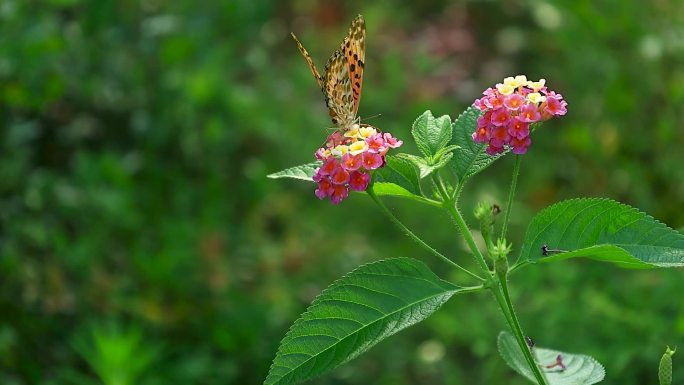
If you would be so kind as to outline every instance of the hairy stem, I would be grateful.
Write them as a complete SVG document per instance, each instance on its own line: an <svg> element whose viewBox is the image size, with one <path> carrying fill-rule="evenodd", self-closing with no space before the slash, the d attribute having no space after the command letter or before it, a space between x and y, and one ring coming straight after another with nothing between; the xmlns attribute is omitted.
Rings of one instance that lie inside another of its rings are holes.
<svg viewBox="0 0 684 385"><path fill-rule="evenodd" d="M547 383L546 379L539 367L531 350L527 345L522 329L512 304L509 293L507 283L507 278L505 273L498 275L499 286L491 288L501 308L507 314L506 318L510 328L513 332L517 342L531 370L539 385L546 385Z"/></svg>
<svg viewBox="0 0 684 385"><path fill-rule="evenodd" d="M521 157L520 155L516 155L514 165L511 184L509 192L508 199L504 214L504 218L502 230L501 234L501 238L505 239L510 216L511 211L512 207L512 203L515 193L517 186L517 181L520 169Z"/></svg>
<svg viewBox="0 0 684 385"><path fill-rule="evenodd" d="M463 217L453 202L447 206L447 209L451 215L456 225L466 241L470 249L481 268L483 272L488 273L490 271L488 266L483 255L477 246L475 242L474 238Z"/></svg>
<svg viewBox="0 0 684 385"><path fill-rule="evenodd" d="M485 260L483 255L477 246L471 232L456 205L456 202L451 198L443 184L441 178L437 175L433 174L433 181L437 188L444 202L443 201L444 206L450 214L458 229L460 231L483 272L489 274L489 268Z"/></svg>

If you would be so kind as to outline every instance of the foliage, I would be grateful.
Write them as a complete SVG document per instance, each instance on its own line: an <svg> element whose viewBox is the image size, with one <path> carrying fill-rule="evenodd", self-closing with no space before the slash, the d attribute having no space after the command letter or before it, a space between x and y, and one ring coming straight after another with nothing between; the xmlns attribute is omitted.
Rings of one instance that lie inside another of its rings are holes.
<svg viewBox="0 0 684 385"><path fill-rule="evenodd" d="M141 383L141 374L150 367L152 363L157 357L159 350L159 346L151 345L149 341L143 341L142 331L136 328L123 329L120 325L112 324L106 326L92 326L89 334L78 335L74 339L73 346L105 385L130 385Z"/></svg>
<svg viewBox="0 0 684 385"><path fill-rule="evenodd" d="M549 262L574 257L582 257L615 263L622 267L637 268L662 267L681 267L684 254L684 235L674 230L633 208L605 199L578 199L565 201L554 205L544 210L534 217L523 242L521 257L522 261L534 261ZM551 252L552 255L543 255L542 248L547 245L564 250Z"/></svg>
<svg viewBox="0 0 684 385"><path fill-rule="evenodd" d="M426 110L413 124L412 134L422 155L400 154L399 158L408 159L419 169L421 163L433 168L422 177L432 174L432 196L424 193L413 167L388 164L381 173L383 185L406 191L401 185L412 178L415 194L392 194L439 207L448 212L481 268L479 276L437 252L408 228L386 208L371 189L368 193L382 211L412 239L439 258L479 280L482 285L471 287L467 291L491 290L515 336L505 332L499 334L498 351L514 370L534 383L554 385L571 384L590 385L604 380L606 369L592 357L538 348L530 338L524 335L509 295L508 276L517 269L536 261L550 262L581 256L608 262L627 268L684 267L684 235L662 224L633 208L607 199L573 199L550 206L534 217L523 242L521 256L513 267L509 269L507 257L512 248L504 238L509 215L505 215L501 236L494 245L493 227L496 215L490 202L480 202L474 214L480 220L486 253L494 263L489 267L458 209L459 193L466 180L487 167L500 157L496 155L485 158L481 148L463 143L468 149L456 156L460 169L453 169L458 187L453 186L438 173L447 163L438 161L440 156L461 146L447 146L453 135L469 137L479 128L474 119L459 118L461 124L452 124L448 115L436 119ZM389 259L360 267L334 283L315 299L309 308L295 323L282 341L264 384L297 384L324 374L365 352L380 341L426 318L447 301L460 288L440 279L419 261L411 259ZM671 381L671 359L667 352L661 361L659 373L661 383ZM505 210L511 210L521 160L517 157L509 198ZM311 168L304 164L272 175L307 180L296 170ZM564 248L551 250L545 242Z"/></svg>
<svg viewBox="0 0 684 385"><path fill-rule="evenodd" d="M91 321L125 319L140 328L145 342L164 341L160 357L146 372L146 383L254 384L263 380L281 336L323 287L356 266L392 255L420 256L425 253L378 215L368 214L362 224L350 224L346 212L374 212L369 199L357 197L342 211L312 201L312 185L267 181L266 173L314 159L304 148L316 149L329 122L321 96L288 33L296 30L318 64L338 42L353 14L364 13L369 30L367 66L360 112L363 118L382 113L370 122L410 138L409 123L429 105L435 116L459 114L486 85L508 73L523 72L556 80L573 107L566 119L539 137L519 184L519 215L508 232L519 240L534 211L570 197L603 195L636 206L677 229L684 225L682 137L679 133L684 103L681 36L683 11L680 2L484 2L304 2L194 2L56 0L44 2L0 1L0 384L98 383L96 375L66 338L89 334ZM549 345L593 355L608 368L612 382L630 385L651 382L664 344L684 339L684 310L672 304L672 292L682 292L681 271L624 271L578 259L571 263L530 266L523 281L514 275L512 296L520 305L521 323L532 326L535 338ZM504 328L498 310L476 295L448 302L419 328L410 328L370 350L364 357L314 382L318 384L522 383L496 358L490 331ZM390 208L443 249L461 255L464 247L436 225L446 221L434 208L414 209L395 199ZM507 186L499 182L512 164L507 159L477 175L478 181L465 187L463 212L485 197L501 203ZM377 183L373 189L397 193L396 186ZM592 318L576 320L576 308L584 308ZM462 278L460 273L436 270L441 277ZM673 383L683 383L684 372L674 369ZM458 329L449 315L460 314ZM634 290L623 290L627 279Z"/></svg>
<svg viewBox="0 0 684 385"><path fill-rule="evenodd" d="M575 354L537 347L532 347L538 363L544 367L544 374L550 385L589 385L602 381L605 376L605 368L591 356ZM498 337L497 343L500 354L512 369L534 382L534 378L525 361L519 347L515 344L515 339L510 333L501 332ZM560 364L564 366L555 366Z"/></svg>
<svg viewBox="0 0 684 385"><path fill-rule="evenodd" d="M407 258L397 258L379 261L362 266L335 282L316 298L300 319L296 321L282 342L265 384L280 384L297 383L320 375L361 354L378 342L428 317L453 295L459 291L459 287L440 279L421 262Z"/></svg>

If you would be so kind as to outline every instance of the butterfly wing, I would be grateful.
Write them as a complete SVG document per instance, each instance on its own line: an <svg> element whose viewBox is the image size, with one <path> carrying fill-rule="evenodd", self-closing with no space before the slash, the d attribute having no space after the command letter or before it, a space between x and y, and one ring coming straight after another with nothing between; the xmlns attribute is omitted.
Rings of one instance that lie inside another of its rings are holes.
<svg viewBox="0 0 684 385"><path fill-rule="evenodd" d="M348 35L344 40L341 47L346 60L353 93L353 98L354 102L352 111L355 116L358 111L362 87L363 74L365 63L365 34L366 36L365 22L362 15L358 15L352 22Z"/></svg>
<svg viewBox="0 0 684 385"><path fill-rule="evenodd" d="M340 50L336 50L329 59L325 68L325 77L323 81L323 91L325 95L326 103L329 110L329 114L333 123L343 130L349 129L354 122L356 117L354 110L354 103L353 90L345 55Z"/></svg>
<svg viewBox="0 0 684 385"><path fill-rule="evenodd" d="M311 57L307 51L303 46L293 32L291 35L297 45L297 46L308 65L319 86L319 87L323 87L323 79L320 74L315 65Z"/></svg>
<svg viewBox="0 0 684 385"><path fill-rule="evenodd" d="M361 92L363 73L365 62L365 23L362 16L358 15L352 22L348 35L343 41L340 49L336 50L329 59L325 67L325 73L322 78L309 54L295 35L291 34L317 82L322 89L332 122L342 130L348 130L356 121Z"/></svg>

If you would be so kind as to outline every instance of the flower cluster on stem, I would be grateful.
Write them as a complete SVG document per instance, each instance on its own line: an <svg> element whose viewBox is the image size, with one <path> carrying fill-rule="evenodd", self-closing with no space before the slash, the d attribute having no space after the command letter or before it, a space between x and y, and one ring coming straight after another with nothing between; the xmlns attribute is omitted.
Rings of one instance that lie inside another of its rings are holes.
<svg viewBox="0 0 684 385"><path fill-rule="evenodd" d="M545 78L536 82L530 81L523 75L518 76L505 78L503 83L497 84L495 88L489 88L483 92L484 97L474 101L474 106L485 113L477 119L477 127L471 138L477 143L487 143L487 153L491 155L501 154L508 147L516 154L524 154L531 144L530 133L530 125L539 122L567 114L567 102L563 99L562 95L548 89L545 85Z"/></svg>
<svg viewBox="0 0 684 385"><path fill-rule="evenodd" d="M316 158L324 163L315 172L313 179L317 184L315 195L322 200L329 197L333 204L338 204L348 197L349 191L365 191L371 180L371 171L383 167L386 163L385 156L390 148L398 148L404 143L388 133L382 133L372 126L362 126L355 124L351 129L345 132L335 131L327 139L325 145L317 150L315 154Z"/></svg>

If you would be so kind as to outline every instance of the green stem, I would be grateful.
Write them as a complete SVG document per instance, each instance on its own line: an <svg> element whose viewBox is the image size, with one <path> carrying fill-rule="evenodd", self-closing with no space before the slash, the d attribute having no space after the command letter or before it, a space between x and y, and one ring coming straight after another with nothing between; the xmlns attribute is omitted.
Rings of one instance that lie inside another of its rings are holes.
<svg viewBox="0 0 684 385"><path fill-rule="evenodd" d="M493 287L491 288L504 313L508 313L506 318L520 348L531 370L539 385L546 385L547 383L544 375L537 364L532 352L525 341L524 334L512 304L509 293L507 283L507 278L505 273L498 275L499 287Z"/></svg>
<svg viewBox="0 0 684 385"><path fill-rule="evenodd" d="M373 200L380 208L383 213L396 225L408 236L424 248L437 257L445 262L462 271L481 282L486 280L481 277L453 261L437 251L426 243L403 224L382 202L373 191L371 185L366 191Z"/></svg>
<svg viewBox="0 0 684 385"><path fill-rule="evenodd" d="M510 187L508 199L504 214L504 219L501 237L505 239L511 211L512 207L512 203L515 193L517 185L517 181L519 173L521 160L522 159L520 155L516 155L515 158L514 168L513 170L511 186Z"/></svg>
<svg viewBox="0 0 684 385"><path fill-rule="evenodd" d="M489 268L481 252L477 246L471 233L464 219L458 209L455 202L444 186L441 179L438 175L432 174L433 181L443 200L443 205L451 215L459 230L463 236L470 249L481 268L484 273L489 273Z"/></svg>
<svg viewBox="0 0 684 385"><path fill-rule="evenodd" d="M463 287L459 289L458 294L463 294L477 292L481 291L485 289L485 286L483 285L477 285L479 286L475 286Z"/></svg>
<svg viewBox="0 0 684 385"><path fill-rule="evenodd" d="M490 270L487 264L483 255L477 246L471 232L461 214L453 202L447 202L446 207L464 238L474 256L481 268L483 272L489 273Z"/></svg>
<svg viewBox="0 0 684 385"><path fill-rule="evenodd" d="M421 203L435 207L442 207L442 203L438 201L420 196L416 195L409 196L401 195L397 195L397 197L409 199Z"/></svg>

